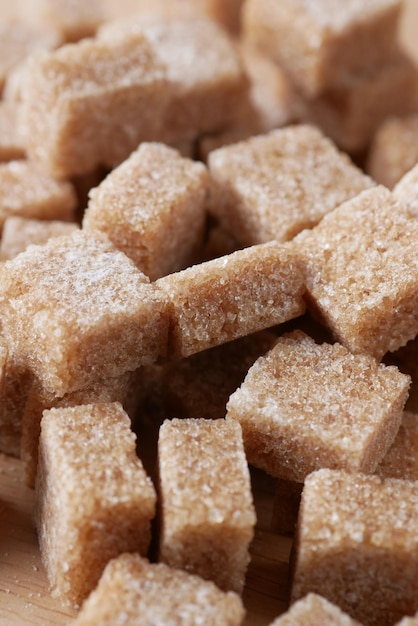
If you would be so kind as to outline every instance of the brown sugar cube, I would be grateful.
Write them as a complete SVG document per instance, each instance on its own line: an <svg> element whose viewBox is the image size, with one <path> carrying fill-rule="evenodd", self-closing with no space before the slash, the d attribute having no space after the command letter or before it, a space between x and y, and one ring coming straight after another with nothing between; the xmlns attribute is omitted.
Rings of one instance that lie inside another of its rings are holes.
<svg viewBox="0 0 418 626"><path fill-rule="evenodd" d="M200 418L166 420L160 428L158 450L161 526L159 541L159 559L173 567L182 569L214 582L221 590L243 592L246 570L250 560L249 545L253 538L256 519L252 497L249 471L244 451L241 429L238 423L228 423L224 420L205 420Z"/></svg>
<svg viewBox="0 0 418 626"><path fill-rule="evenodd" d="M367 169L373 179L391 189L397 184L400 180L418 161L418 113L402 116L392 116L385 120L377 129L370 147L368 158Z"/></svg>
<svg viewBox="0 0 418 626"><path fill-rule="evenodd" d="M4 382L0 382L1 391L0 410L0 451L4 453L19 458L21 453L22 422L22 418L29 391L33 381L33 377L26 363L18 358L8 347L6 341L2 337L0 346L2 351L6 348L7 352L6 360L3 362L4 372Z"/></svg>
<svg viewBox="0 0 418 626"><path fill-rule="evenodd" d="M25 154L24 148L17 129L17 109L16 104L4 101L0 101L0 161L9 161L23 158Z"/></svg>
<svg viewBox="0 0 418 626"><path fill-rule="evenodd" d="M232 124L242 101L247 95L247 82L238 51L226 33L212 21L207 19L183 20L132 20L125 26L106 24L99 31L102 38L109 41L123 39L131 32L142 33L149 43L158 62L165 68L168 83L167 98L167 105L162 119L163 133L159 139L171 144L182 139L195 139L199 134L219 131Z"/></svg>
<svg viewBox="0 0 418 626"><path fill-rule="evenodd" d="M401 52L396 52L388 62L372 71L362 73L357 79L337 87L306 103L304 118L317 125L343 150L351 154L357 154L367 149L377 129L389 116L409 114L417 109L418 79L417 66Z"/></svg>
<svg viewBox="0 0 418 626"><path fill-rule="evenodd" d="M305 482L298 523L292 592L292 602L311 592L320 594L366 626L389 626L405 615L413 615L418 610L418 534L416 522L418 511L418 496L416 483L394 479L383 480L378 477L323 469L311 474Z"/></svg>
<svg viewBox="0 0 418 626"><path fill-rule="evenodd" d="M314 226L329 212L345 201L374 184L372 180L361 172L348 157L337 150L332 142L317 129L309 125L299 125L276 130L215 151L209 154L208 163L213 182L213 198L210 209L224 227L243 245L252 245L272 240L285 241L289 240L302 230Z"/></svg>
<svg viewBox="0 0 418 626"><path fill-rule="evenodd" d="M156 496L154 488L135 452L136 438L131 430L129 418L119 403L100 403L44 411L39 451L39 463L36 486L36 518L42 559L51 585L56 595L69 602L78 605L95 587L107 562L123 552L134 551L146 555L151 538L150 523L155 514Z"/></svg>
<svg viewBox="0 0 418 626"><path fill-rule="evenodd" d="M418 481L418 415L405 410L399 430L392 445L377 468L375 473L383 479L388 478L394 478L412 481Z"/></svg>
<svg viewBox="0 0 418 626"><path fill-rule="evenodd" d="M61 44L61 38L57 32L47 27L30 23L17 19L0 21L0 94L1 92L7 75L10 70L27 56L47 50L52 50Z"/></svg>
<svg viewBox="0 0 418 626"><path fill-rule="evenodd" d="M5 261L13 258L23 251L31 244L43 244L53 237L70 234L79 228L78 224L72 222L68 222L57 220L42 220L13 216L5 219L0 244L0 260Z"/></svg>
<svg viewBox="0 0 418 626"><path fill-rule="evenodd" d="M171 355L184 357L254 332L265 329L301 315L305 309L303 298L304 287L299 269L285 245L275 242L271 242L242 250L186 269L182 271L159 279L156 283L169 301Z"/></svg>
<svg viewBox="0 0 418 626"><path fill-rule="evenodd" d="M260 357L250 369L241 387L231 396L227 405L227 418L241 423L248 462L276 477L301 483L310 472L323 467L343 469L352 472L372 473L391 445L399 428L410 381L409 377L399 372L397 368L384 366L367 355L354 355L339 344L317 344L303 332L295 331L280 337L266 357Z"/></svg>
<svg viewBox="0 0 418 626"><path fill-rule="evenodd" d="M85 37L93 37L99 25L106 17L105 7L102 0L90 0L87 3L82 0L44 0L31 0L27 8L30 12L30 18L36 23L43 24L59 32L64 41L76 41Z"/></svg>
<svg viewBox="0 0 418 626"><path fill-rule="evenodd" d="M384 63L390 56L396 44L399 20L402 6L401 0L371 0L366 4L353 0L348 0L343 6L334 0L318 0L311 2L304 0L283 0L279 3L268 0L249 0L244 4L242 19L244 36L256 45L280 64L306 97L310 98L314 97L331 87L353 79L355 75L366 67L372 67Z"/></svg>
<svg viewBox="0 0 418 626"><path fill-rule="evenodd" d="M181 157L177 151L162 144L144 142L130 157L108 175L99 186L91 190L89 203L83 219L83 230L104 232L115 245L134 261L137 267L153 280L184 268L194 260L203 243L207 199L209 188L209 177L205 165Z"/></svg>
<svg viewBox="0 0 418 626"><path fill-rule="evenodd" d="M227 402L230 396L242 382L249 368L259 356L266 353L272 346L277 337L272 332L261 331L192 355L184 359L170 362L164 365L162 373L162 382L166 411L171 416L192 418L196 416L209 419L225 417Z"/></svg>
<svg viewBox="0 0 418 626"><path fill-rule="evenodd" d="M344 203L327 216L313 230L302 233L294 240L294 250L304 266L307 293L311 307L337 340L353 352L366 352L379 359L388 351L394 351L418 334L418 274L417 251L418 223L412 219L409 211L398 203L389 190L383 187L377 187L363 192L353 199Z"/></svg>
<svg viewBox="0 0 418 626"><path fill-rule="evenodd" d="M41 429L42 416L44 411L53 408L65 408L88 404L120 402L129 417L133 420L136 407L136 403L131 401L132 392L137 385L138 373L134 371L125 373L117 377L104 380L97 380L87 387L67 394L60 398L44 389L37 381L33 382L28 392L21 422L20 454L25 467L25 482L31 489L35 486L38 458L38 446Z"/></svg>
<svg viewBox="0 0 418 626"><path fill-rule="evenodd" d="M153 139L160 130L162 113L165 106L165 94L167 90L166 71L157 61L151 48L143 35L136 33L117 40L86 39L74 44L68 44L55 51L31 59L26 70L26 83L21 114L21 131L29 157L55 177L66 177L90 172L99 165L113 167L128 157L141 141Z"/></svg>
<svg viewBox="0 0 418 626"><path fill-rule="evenodd" d="M76 231L72 235L52 239L42 246L31 246L12 260L0 266L1 282L0 296L3 331L13 352L26 360L32 371L47 390L59 396L90 385L97 379L118 376L127 371L132 371L141 365L153 362L166 351L167 321L166 305L161 294L124 254L115 248L104 235Z"/></svg>
<svg viewBox="0 0 418 626"><path fill-rule="evenodd" d="M354 620L337 606L316 593L309 593L303 598L294 603L286 613L274 620L270 626L311 626L314 624L332 624L332 626L361 626L360 623Z"/></svg>
<svg viewBox="0 0 418 626"><path fill-rule="evenodd" d="M74 219L76 204L76 196L73 186L68 181L57 181L39 170L33 163L23 160L15 160L0 164L0 231L3 226L5 219L11 215L46 220L59 220L68 221Z"/></svg>
<svg viewBox="0 0 418 626"><path fill-rule="evenodd" d="M245 610L238 595L233 592L222 592L212 582L204 580L180 570L175 570L162 563L152 564L135 554L124 554L108 563L98 586L84 603L76 619L72 622L71 626L112 626L127 620L131 624L147 624L156 623L174 626L199 626L203 623L207 626L242 626L245 614Z"/></svg>
<svg viewBox="0 0 418 626"><path fill-rule="evenodd" d="M418 218L418 165L416 164L403 176L393 188L393 193L396 198L409 209L415 218ZM418 163L418 154L417 155L417 163Z"/></svg>

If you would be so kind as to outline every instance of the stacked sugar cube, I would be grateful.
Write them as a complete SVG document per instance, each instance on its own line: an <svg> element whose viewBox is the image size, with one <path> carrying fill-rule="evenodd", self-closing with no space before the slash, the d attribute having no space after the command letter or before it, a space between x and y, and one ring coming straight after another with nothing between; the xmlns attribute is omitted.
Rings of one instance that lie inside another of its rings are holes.
<svg viewBox="0 0 418 626"><path fill-rule="evenodd" d="M42 555L53 590L64 601L83 606L74 624L110 623L143 615L175 623L242 624L245 610L241 599L256 521L248 463L277 480L272 531L292 532L298 514L291 610L273 624L304 623L314 615L318 623L389 624L418 612L416 541L416 414L405 410L410 384L418 382L412 355L418 333L418 279L416 173L413 168L392 191L375 183L379 166L390 179L390 165L369 165L370 178L347 155L366 149L380 120L416 108L416 68L398 46L399 0L349 1L343 5L331 0L137 2L132 13L128 2L77 3L73 11L57 0L35 0L28 15L30 26L18 21L2 42L5 49L0 124L8 130L0 138L0 247L1 383L0 450L22 456L28 484L36 487L36 518ZM148 458L159 468L151 482Z"/></svg>

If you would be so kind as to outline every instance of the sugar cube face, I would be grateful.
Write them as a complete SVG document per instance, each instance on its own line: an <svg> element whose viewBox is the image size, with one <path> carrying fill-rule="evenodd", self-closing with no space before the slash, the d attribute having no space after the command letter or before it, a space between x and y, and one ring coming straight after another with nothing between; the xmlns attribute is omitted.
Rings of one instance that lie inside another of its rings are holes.
<svg viewBox="0 0 418 626"><path fill-rule="evenodd" d="M414 165L398 182L393 189L394 196L412 213L415 218L418 218L418 166ZM418 160L418 154L417 156L417 162Z"/></svg>
<svg viewBox="0 0 418 626"><path fill-rule="evenodd" d="M294 603L286 613L274 620L271 626L310 626L313 624L331 624L334 626L361 626L358 622L345 613L337 606L321 596L314 593L309 593L303 598Z"/></svg>
<svg viewBox="0 0 418 626"><path fill-rule="evenodd" d="M382 478L394 478L414 481L418 480L418 415L405 410L399 430L393 443L381 462L376 469L376 474Z"/></svg>
<svg viewBox="0 0 418 626"><path fill-rule="evenodd" d="M349 82L328 91L307 103L302 119L307 119L318 126L343 150L351 154L358 154L367 149L380 125L393 116L412 114L417 109L418 73L416 65L404 54L398 51L384 64L371 71L360 74L355 81ZM384 183L382 179L376 181ZM372 177L374 172L370 171Z"/></svg>
<svg viewBox="0 0 418 626"><path fill-rule="evenodd" d="M103 626L111 626L126 619L131 623L169 623L175 626L189 625L198 626L203 623L208 626L242 626L245 615L245 611L239 596L233 592L222 592L212 582L204 580L180 570L175 570L162 563L152 564L135 554L124 554L108 563L98 586L84 603L76 619L72 622L70 626L95 626L99 623Z"/></svg>
<svg viewBox="0 0 418 626"><path fill-rule="evenodd" d="M414 167L418 160L418 113L404 116L393 116L383 122L376 131L370 147L367 165L367 169L373 179L391 189L395 187L396 183L400 183L401 178Z"/></svg>
<svg viewBox="0 0 418 626"><path fill-rule="evenodd" d="M76 195L72 184L66 181L58 181L41 171L33 164L24 160L15 160L0 164L0 229L8 216L17 216L47 220L57 220L70 221L74 219L77 202Z"/></svg>
<svg viewBox="0 0 418 626"><path fill-rule="evenodd" d="M35 380L28 391L21 419L20 453L25 469L25 482L31 488L35 487L38 459L38 448L43 411L53 408L65 408L88 404L110 402L120 402L129 416L132 417L129 405L131 388L136 380L137 372L127 372L118 377L95 381L87 387L67 394L60 398L49 392Z"/></svg>
<svg viewBox="0 0 418 626"><path fill-rule="evenodd" d="M167 314L164 299L158 291L122 252L118 251L104 235L77 231L71 235L53 239L43 246L32 246L27 250L1 266L1 288L0 299L3 312L3 330L13 351L27 361L30 368L47 390L58 396L83 388L101 378L118 376L125 372L154 361L165 352L167 337Z"/></svg>
<svg viewBox="0 0 418 626"><path fill-rule="evenodd" d="M295 561L292 591L292 601L298 600L311 591L322 595L353 617L368 626L391 625L405 615L413 615L418 610L418 560L417 556L418 538L416 519L418 512L418 494L415 482L390 479L383 481L378 477L324 469L313 473L306 479L302 497L295 548Z"/></svg>
<svg viewBox="0 0 418 626"><path fill-rule="evenodd" d="M167 143L187 138L194 139L200 134L219 131L231 124L234 120L242 101L246 96L247 82L238 52L226 33L210 19L178 19L174 20L158 19L144 21L140 19L121 26L110 23L104 25L99 31L100 37L106 40L123 39L132 31L142 33L149 43L157 62L165 68L167 81L166 97L167 104L162 116L163 135L161 139Z"/></svg>
<svg viewBox="0 0 418 626"><path fill-rule="evenodd" d="M186 269L182 271L159 279L156 284L166 296L170 305L170 331L171 355L176 356L187 356L234 339L275 325L302 314L305 308L302 296L304 289L300 273L285 245L274 242L248 248Z"/></svg>
<svg viewBox="0 0 418 626"><path fill-rule="evenodd" d="M0 260L5 261L13 258L25 250L29 245L36 244L40 245L45 243L51 238L70 234L79 229L79 225L74 222L68 222L57 220L41 220L15 216L7 217L4 223L0 245Z"/></svg>
<svg viewBox="0 0 418 626"><path fill-rule="evenodd" d="M15 103L9 102L4 100L0 102L0 162L21 159L23 159L25 154L23 145L18 133L17 126L17 107Z"/></svg>
<svg viewBox="0 0 418 626"><path fill-rule="evenodd" d="M130 157L108 175L106 179L90 192L90 200L83 219L83 229L104 232L114 244L134 261L137 267L153 280L184 268L194 260L203 240L209 180L208 173L204 165L181 157L177 151L162 144L144 142Z"/></svg>
<svg viewBox="0 0 418 626"><path fill-rule="evenodd" d="M87 39L75 44L69 44L41 57L31 59L26 74L27 78L21 114L21 130L29 157L55 177L66 177L89 172L99 165L113 167L128 157L141 141L153 139L160 130L162 112L165 106L167 86L165 69L158 63L150 46L143 36L137 32L122 39L105 41L96 39ZM45 109L50 113L45 116Z"/></svg>
<svg viewBox="0 0 418 626"><path fill-rule="evenodd" d="M220 589L241 593L244 587L245 575L250 558L248 549L253 536L256 519L252 498L249 472L243 446L241 428L237 423L228 423L224 420L184 419L166 420L160 429L158 448L159 460L159 479L161 499L161 529L159 551L160 560L173 567L180 568L215 582Z"/></svg>
<svg viewBox="0 0 418 626"><path fill-rule="evenodd" d="M272 346L277 337L272 332L262 331L235 340L198 353L184 359L165 363L162 370L162 384L164 392L164 405L168 414L172 416L192 418L196 416L210 419L226 417L226 404L231 394L242 382L249 368L260 355L265 354Z"/></svg>
<svg viewBox="0 0 418 626"><path fill-rule="evenodd" d="M365 68L383 64L391 54L396 44L402 2L398 0L372 0L365 5L357 0L348 0L343 7L334 1L326 0L285 0L278 3L271 0L251 0L243 5L243 27L245 36L283 66L293 81L308 99L316 96L325 90L349 80Z"/></svg>
<svg viewBox="0 0 418 626"><path fill-rule="evenodd" d="M68 408L52 409L44 412L39 451L39 463L36 486L36 518L42 558L51 584L58 596L71 603L79 604L95 587L108 561L124 552L138 552L145 556L151 539L150 522L155 513L156 497L154 488L135 452L135 437L130 428L130 420L119 403L99 403Z"/></svg>
<svg viewBox="0 0 418 626"><path fill-rule="evenodd" d="M381 186L363 192L353 199L344 203L324 218L318 226L297 236L294 242L305 276L310 306L339 341L353 352L370 354L379 360L388 351L394 351L418 334L418 276L417 249L418 225L406 208L396 201L391 192Z"/></svg>
<svg viewBox="0 0 418 626"><path fill-rule="evenodd" d="M0 451L6 454L19 458L21 453L22 417L28 394L33 381L33 377L24 360L22 361L8 348L7 343L3 337L0 346L0 366L3 373L3 380L0 379L1 396L0 409ZM7 354L3 354L5 349Z"/></svg>
<svg viewBox="0 0 418 626"><path fill-rule="evenodd" d="M242 426L247 457L250 463L279 478L302 482L311 471L324 467L345 469L352 472L373 472L393 441L399 428L410 381L409 377L400 373L397 368L383 366L367 355L353 355L340 344L317 344L300 330L280 337L266 357L260 357L250 369L241 387L231 396L227 405L227 419L237 420Z"/></svg>
<svg viewBox="0 0 418 626"><path fill-rule="evenodd" d="M252 245L272 240L285 241L290 240L303 229L313 227L329 212L361 191L374 185L373 181L356 167L347 156L339 152L331 141L316 128L308 125L286 127L209 153L208 164L213 181L213 200L209 208L223 226L243 245Z"/></svg>

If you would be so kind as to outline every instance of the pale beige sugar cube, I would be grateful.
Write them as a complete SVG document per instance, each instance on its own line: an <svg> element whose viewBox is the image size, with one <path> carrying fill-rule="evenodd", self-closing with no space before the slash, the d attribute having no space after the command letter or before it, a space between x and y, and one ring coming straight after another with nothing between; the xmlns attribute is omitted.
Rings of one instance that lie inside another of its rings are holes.
<svg viewBox="0 0 418 626"><path fill-rule="evenodd" d="M58 32L45 26L33 24L29 21L26 22L20 19L0 20L0 94L8 73L15 66L27 56L46 50L51 50L60 45L62 41Z"/></svg>
<svg viewBox="0 0 418 626"><path fill-rule="evenodd" d="M98 27L106 19L106 14L103 0L90 0L86 2L82 0L29 0L27 8L30 11L29 16L35 23L46 25L59 32L64 41L76 41L85 37L93 37Z"/></svg>
<svg viewBox="0 0 418 626"><path fill-rule="evenodd" d="M372 186L374 182L352 163L349 157L338 151L333 143L314 127L309 125L298 125L276 130L215 151L209 154L208 163L213 182L213 196L210 209L224 227L243 245L253 245L272 240L285 241L290 240L303 229L313 227L328 213L344 201L355 196L361 191Z"/></svg>
<svg viewBox="0 0 418 626"><path fill-rule="evenodd" d="M418 218L418 152L417 154L417 165L414 165L396 184L393 189L394 196L403 204L408 207L409 210L415 218Z"/></svg>
<svg viewBox="0 0 418 626"><path fill-rule="evenodd" d="M278 2L271 0L249 0L244 4L242 17L244 36L256 45L282 66L307 98L312 98L330 88L351 79L365 68L382 64L388 59L396 45L399 21L402 5L401 0L372 0L366 3L359 0L347 0L343 6L336 0L282 0Z"/></svg>
<svg viewBox="0 0 418 626"><path fill-rule="evenodd" d="M67 181L58 181L43 172L35 165L29 161L23 160L15 160L0 164L0 231L5 221L9 216L17 216L47 220L57 220L70 221L74 218L77 201L74 189L71 183Z"/></svg>
<svg viewBox="0 0 418 626"><path fill-rule="evenodd" d="M130 418L134 418L136 403L132 401L132 391L137 392L138 372L126 372L118 377L95 381L87 387L67 394L60 398L43 388L37 381L33 382L28 392L21 421L20 455L24 463L25 479L26 484L31 488L35 486L38 458L38 447L41 428L41 420L44 411L53 408L65 408L88 404L109 402L120 402Z"/></svg>
<svg viewBox="0 0 418 626"><path fill-rule="evenodd" d="M106 234L116 247L127 254L135 263L137 267L153 280L186 267L194 260L203 243L207 199L209 191L209 176L205 165L181 157L177 151L162 144L144 142L130 157L108 175L106 179L90 192L90 200L83 219L83 229L90 231L100 231Z"/></svg>
<svg viewBox="0 0 418 626"><path fill-rule="evenodd" d="M392 189L415 165L418 161L418 114L411 113L410 115L388 117L377 129L372 141L368 155L367 170L376 181Z"/></svg>
<svg viewBox="0 0 418 626"><path fill-rule="evenodd" d="M3 226L2 237L0 243L0 260L5 261L13 258L23 251L31 244L43 244L53 237L70 234L79 228L78 224L72 222L68 222L57 220L46 220L32 219L24 217L13 216L6 218Z"/></svg>
<svg viewBox="0 0 418 626"><path fill-rule="evenodd" d="M233 592L222 592L212 582L203 580L198 577L179 570L175 570L162 563L152 564L135 554L124 554L110 562L104 572L98 586L84 603L76 619L72 622L71 626L112 626L127 620L132 626L155 623L176 626L242 626L245 615L245 610L239 596Z"/></svg>
<svg viewBox="0 0 418 626"><path fill-rule="evenodd" d="M317 344L303 332L295 331L281 337L265 357L260 357L250 369L240 388L232 394L227 405L227 420L237 420L242 427L247 458L251 464L278 478L300 482L312 471L324 467L372 473L391 445L399 428L411 378L392 367L386 367L367 355L353 355L340 344Z"/></svg>
<svg viewBox="0 0 418 626"><path fill-rule="evenodd" d="M139 19L120 25L105 24L100 30L100 37L108 41L123 39L133 32L142 33L149 43L158 62L165 68L168 84L166 109L162 114L162 133L159 139L169 144L184 139L195 139L199 134L219 131L231 125L235 119L236 111L247 94L247 81L238 52L232 41L220 27L208 19L180 20L155 19L146 21Z"/></svg>
<svg viewBox="0 0 418 626"><path fill-rule="evenodd" d="M298 600L310 592L319 593L366 626L390 626L404 615L413 615L418 609L418 533L416 521L418 510L418 494L416 482L393 479L382 480L378 477L324 469L313 473L306 479L302 497L295 548L295 556L292 592L292 601Z"/></svg>
<svg viewBox="0 0 418 626"><path fill-rule="evenodd" d="M207 420L199 418L166 420L159 430L158 452L160 511L159 559L173 567L182 569L214 582L219 588L239 593L243 591L246 571L250 560L249 545L253 538L256 518L252 497L249 470L245 455L240 425L236 423L228 423L224 420Z"/></svg>
<svg viewBox="0 0 418 626"><path fill-rule="evenodd" d="M9 161L23 158L25 154L24 148L17 129L17 118L18 114L16 104L4 101L0 101L0 161Z"/></svg>
<svg viewBox="0 0 418 626"><path fill-rule="evenodd" d="M323 219L321 223L312 230L303 232L295 238L293 251L299 258L303 265L310 306L339 342L354 352L366 352L379 359L388 351L394 351L418 334L418 252L416 244L418 233L418 223L411 218L412 214L396 200L389 190L383 187L378 187L363 192L353 199L344 203Z"/></svg>
<svg viewBox="0 0 418 626"><path fill-rule="evenodd" d="M169 303L170 329L169 343L172 357L184 357L297 317L306 310L303 299L304 287L299 269L286 246L277 242L270 242L238 251L233 253L186 269L182 271L159 279L156 284L165 295Z"/></svg>
<svg viewBox="0 0 418 626"><path fill-rule="evenodd" d="M184 359L170 362L164 365L162 371L162 382L165 410L167 414L178 417L223 418L226 413L226 404L231 394L242 382L249 368L260 355L265 354L271 347L276 339L276 335L267 331L262 331L235 340L198 353Z"/></svg>
<svg viewBox="0 0 418 626"><path fill-rule="evenodd" d="M138 552L145 556L151 540L150 523L155 514L156 498L155 490L135 452L136 438L130 427L130 420L118 402L83 405L70 408L54 408L44 412L42 420L36 488L35 514L42 559L51 585L56 595L64 601L78 605L96 586L108 561L124 552Z"/></svg>
<svg viewBox="0 0 418 626"><path fill-rule="evenodd" d="M73 235L54 238L42 246L31 246L12 260L5 262L0 268L1 280L0 299L2 310L2 327L12 351L27 361L29 367L46 389L58 396L86 387L101 378L114 377L135 369L141 365L153 362L166 351L167 333L167 307L161 294L124 254L115 248L103 234L77 231Z"/></svg>
<svg viewBox="0 0 418 626"><path fill-rule="evenodd" d="M403 415L402 421L394 442L376 469L376 474L382 478L394 478L412 481L418 481L418 415L410 412L405 411Z"/></svg>
<svg viewBox="0 0 418 626"><path fill-rule="evenodd" d="M354 80L337 87L306 103L304 118L318 125L326 135L333 139L340 148L352 154L361 152L368 148L378 127L390 116L400 116L410 114L417 109L418 81L417 66L407 57L398 50L388 62L371 71L362 73Z"/></svg>
<svg viewBox="0 0 418 626"><path fill-rule="evenodd" d="M361 626L358 622L345 613L336 605L330 602L320 595L313 593L308 593L305 597L294 603L286 613L274 620L270 626L311 626L316 625L349 626Z"/></svg>
<svg viewBox="0 0 418 626"><path fill-rule="evenodd" d="M28 155L56 178L88 173L100 165L112 167L124 160L143 141L153 139L161 130L161 120L166 101L167 86L166 71L158 61L144 36L137 34L126 35L123 39L106 41L94 39L86 39L74 44L68 44L55 51L31 59L28 63L21 115L21 129Z"/></svg>

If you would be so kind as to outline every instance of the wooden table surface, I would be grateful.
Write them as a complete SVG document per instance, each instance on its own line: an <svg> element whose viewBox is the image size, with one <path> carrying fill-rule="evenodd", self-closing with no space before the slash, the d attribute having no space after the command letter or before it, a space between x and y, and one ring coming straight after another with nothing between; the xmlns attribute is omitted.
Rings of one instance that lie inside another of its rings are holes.
<svg viewBox="0 0 418 626"><path fill-rule="evenodd" d="M0 626L48 626L69 624L75 612L63 606L60 601L51 597L45 572L41 562L32 516L34 493L23 485L23 468L20 461L0 454ZM288 601L288 563L291 546L291 538L273 533L269 530L272 511L274 482L260 472L254 474L254 490L258 521L256 535L251 549L252 560L247 576L247 583L244 595L244 603L248 612L246 626L266 626L278 615L287 609ZM407 0L404 17L402 35L407 48L418 61L418 0ZM0 17L10 13L11 3L7 0L0 0Z"/></svg>

